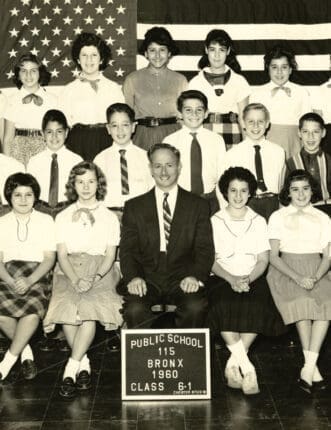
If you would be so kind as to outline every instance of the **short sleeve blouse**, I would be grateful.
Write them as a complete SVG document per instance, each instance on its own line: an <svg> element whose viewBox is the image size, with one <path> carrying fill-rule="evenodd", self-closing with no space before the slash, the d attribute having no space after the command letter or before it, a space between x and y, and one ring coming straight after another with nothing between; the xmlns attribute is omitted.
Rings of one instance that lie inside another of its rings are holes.
<svg viewBox="0 0 331 430"><path fill-rule="evenodd" d="M233 275L238 276L249 275L257 263L257 255L270 249L268 237L266 220L249 208L247 208L246 214L243 220L233 220L225 209L216 213L211 219L213 230L213 235L216 254L216 262L225 270Z"/></svg>
<svg viewBox="0 0 331 430"><path fill-rule="evenodd" d="M310 205L299 212L294 206L290 205L278 210L271 215L268 226L269 234L269 239L276 239L280 241L280 251L284 252L300 254L309 253L321 253L331 240L330 227L330 219L326 214Z"/></svg>
<svg viewBox="0 0 331 430"><path fill-rule="evenodd" d="M44 251L56 251L54 222L52 217L43 213L33 210L25 229L24 227L20 236L19 232L19 223L13 211L0 218L0 250L3 254L3 262L14 260L37 262L41 262L44 258Z"/></svg>
<svg viewBox="0 0 331 430"><path fill-rule="evenodd" d="M94 219L93 225L86 212L82 212L76 221L73 220L77 218L74 214L82 207L77 202L66 209L57 216L55 221L56 227L56 242L65 244L69 253L87 253L91 255L105 255L108 246L116 246L119 244L120 228L119 221L115 214L108 210L105 206L100 203L94 210L92 208L90 212Z"/></svg>

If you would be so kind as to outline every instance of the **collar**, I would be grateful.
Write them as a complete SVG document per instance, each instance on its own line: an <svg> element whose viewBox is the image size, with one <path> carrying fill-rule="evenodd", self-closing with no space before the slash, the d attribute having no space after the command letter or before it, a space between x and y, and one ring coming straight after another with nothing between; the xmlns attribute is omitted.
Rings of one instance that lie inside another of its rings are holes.
<svg viewBox="0 0 331 430"><path fill-rule="evenodd" d="M203 131L204 128L202 124L198 129L194 130L192 130L185 125L183 123L182 128L182 130L186 133L191 137L190 133L197 133L198 136L200 132Z"/></svg>
<svg viewBox="0 0 331 430"><path fill-rule="evenodd" d="M219 211L214 215L214 216L227 222L229 221L233 221L233 220L227 210L223 209ZM259 216L256 212L253 211L250 207L246 206L246 210L247 209L244 217L243 220L238 220L241 221L250 221Z"/></svg>
<svg viewBox="0 0 331 430"><path fill-rule="evenodd" d="M158 76L166 74L168 70L169 70L167 66L165 68L157 70L154 69L148 65L146 68L147 72L153 76Z"/></svg>
<svg viewBox="0 0 331 430"><path fill-rule="evenodd" d="M50 156L55 153L58 155L64 154L63 153L67 150L64 144L62 147L57 150L59 151L54 151L50 150L47 146L45 149L45 152Z"/></svg>
<svg viewBox="0 0 331 430"><path fill-rule="evenodd" d="M322 156L323 152L322 148L321 149L321 146L317 152L313 154L309 153L303 148L301 150L301 155L305 157L312 157L317 156L315 157L320 156L318 157Z"/></svg>
<svg viewBox="0 0 331 430"><path fill-rule="evenodd" d="M174 186L170 191L164 191L160 189L156 184L155 186L155 194L157 199L163 199L164 193L169 193L169 198L174 200L177 198L178 190L178 185Z"/></svg>
<svg viewBox="0 0 331 430"><path fill-rule="evenodd" d="M130 150L133 146L133 144L131 140L130 141L125 147L124 147L120 145L119 145L115 142L114 141L112 147L115 152L118 152L120 150Z"/></svg>
<svg viewBox="0 0 331 430"><path fill-rule="evenodd" d="M229 70L231 70L229 66L225 64L225 68L223 73L219 73L215 74L215 73L211 71L210 66L205 67L201 72L205 72L211 75L218 76L222 76L226 74Z"/></svg>
<svg viewBox="0 0 331 430"><path fill-rule="evenodd" d="M305 207L299 210L306 213L310 213L314 211L314 208L311 203ZM287 207L287 212L290 214L297 212L298 212L299 209L295 207L291 204Z"/></svg>
<svg viewBox="0 0 331 430"><path fill-rule="evenodd" d="M41 96L39 97L44 97L46 91L43 87L39 86L38 90L34 92L28 91L22 86L19 91L21 92L21 95L23 99L26 95L35 94Z"/></svg>
<svg viewBox="0 0 331 430"><path fill-rule="evenodd" d="M90 79L84 75L84 74L82 71L78 74L77 79L84 79L93 81L97 80L101 79L100 80L104 78L104 76L100 70L98 74L95 78L91 79Z"/></svg>
<svg viewBox="0 0 331 430"><path fill-rule="evenodd" d="M243 142L245 143L243 144L247 144L250 145L253 149L255 145L257 145L261 146L262 149L264 145L266 145L267 142L265 137L264 137L259 141L258 142L249 138L250 137L246 137Z"/></svg>
<svg viewBox="0 0 331 430"><path fill-rule="evenodd" d="M270 90L276 87L277 87L281 86L279 85L275 83L271 80L266 84L266 86L271 89ZM283 87L287 87L291 89L295 86L295 84L289 80L284 84L282 85Z"/></svg>

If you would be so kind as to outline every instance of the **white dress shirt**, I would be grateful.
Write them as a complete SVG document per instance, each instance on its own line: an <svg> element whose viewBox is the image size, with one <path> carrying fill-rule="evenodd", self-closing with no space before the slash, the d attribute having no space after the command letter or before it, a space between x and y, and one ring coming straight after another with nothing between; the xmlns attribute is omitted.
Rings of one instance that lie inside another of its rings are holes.
<svg viewBox="0 0 331 430"><path fill-rule="evenodd" d="M268 83L258 87L255 90L251 95L249 101L251 103L262 103L268 110L270 114L270 120L272 124L287 125L298 125L299 118L305 113L312 111L312 103L308 91L302 86L289 81L283 86L291 89L291 96L288 96L285 91L281 90L276 91L275 95L272 95L272 90L278 86L274 82L270 81Z"/></svg>
<svg viewBox="0 0 331 430"><path fill-rule="evenodd" d="M163 207L164 196L165 192L156 186L155 187L155 193L157 208L158 217L160 234L160 252L166 252L166 244L164 228ZM169 191L167 191L169 194L167 199L169 206L171 214L171 218L173 218L175 209L178 192L178 187L177 185Z"/></svg>
<svg viewBox="0 0 331 430"><path fill-rule="evenodd" d="M271 192L277 194L280 192L283 183L285 168L285 152L280 146L265 139L258 141L254 141L246 137L246 139L234 146L228 151L226 152L222 170L223 172L230 167L240 166L249 169L257 178L255 164L255 150L254 145L260 145L260 152L261 156L264 181L267 188L267 192ZM261 191L257 189L257 194L261 193Z"/></svg>
<svg viewBox="0 0 331 430"><path fill-rule="evenodd" d="M218 182L221 172L222 165L226 150L224 140L220 135L201 126L200 128L194 131L185 126L181 129L165 137L163 141L177 148L180 152L182 167L178 182L179 185L188 191L191 191L191 145L193 137L190 133L196 133L196 137L200 145L202 158L202 177L204 193L209 193L214 190Z"/></svg>
<svg viewBox="0 0 331 430"><path fill-rule="evenodd" d="M58 102L57 97L41 86L34 94L40 96L43 100L42 105L38 106L32 101L26 104L23 103L23 98L31 93L21 87L21 89L17 90L12 96L8 98L8 102L4 114L4 118L14 123L16 129L34 129L41 130L42 124L42 120L46 112L51 109L58 109Z"/></svg>
<svg viewBox="0 0 331 430"><path fill-rule="evenodd" d="M72 126L77 123L88 124L106 123L106 111L109 106L114 103L120 102L124 103L124 97L120 86L116 83L107 78L100 73L97 92L92 88L89 82L82 81L78 78L66 85L59 99L60 108L65 114L69 124Z"/></svg>
<svg viewBox="0 0 331 430"><path fill-rule="evenodd" d="M313 253L321 253L326 246L331 242L330 218L326 214L310 205L300 211L290 204L289 206L281 208L273 213L270 218L268 223L269 235L269 239L276 239L280 241L280 251L285 252L298 254Z"/></svg>
<svg viewBox="0 0 331 430"><path fill-rule="evenodd" d="M105 174L107 182L107 193L104 202L107 207L123 207L126 200L133 198L146 192L154 186L154 182L150 172L148 159L146 151L138 147L131 142L126 146L121 146L114 142L112 146L99 153L95 158L94 161L101 169ZM126 150L125 155L127 163L129 190L129 194L122 196L121 173L120 155L119 150Z"/></svg>
<svg viewBox="0 0 331 430"><path fill-rule="evenodd" d="M49 196L50 180L50 176L53 151L47 148L30 159L27 166L27 172L33 175L37 180L41 188L41 194L40 198L46 202L48 202ZM73 166L83 161L82 157L75 153L69 150L63 145L57 152L57 157L59 173L59 181L58 200L59 202L67 200L65 193L66 189L65 186L68 180L69 174Z"/></svg>
<svg viewBox="0 0 331 430"><path fill-rule="evenodd" d="M331 97L331 77L327 82L323 83L316 92L313 102L313 107L314 109L322 112L322 115L325 122L325 124L331 124L331 105L330 101Z"/></svg>

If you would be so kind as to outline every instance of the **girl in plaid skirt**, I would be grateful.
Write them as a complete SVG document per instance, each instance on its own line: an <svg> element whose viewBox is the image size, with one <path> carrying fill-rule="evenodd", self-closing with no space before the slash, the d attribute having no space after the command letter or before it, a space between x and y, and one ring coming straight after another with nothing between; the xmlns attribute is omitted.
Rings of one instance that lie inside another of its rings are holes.
<svg viewBox="0 0 331 430"><path fill-rule="evenodd" d="M34 205L39 199L40 189L38 182L31 174L15 173L7 178L4 191L6 199L12 210L7 214L0 218L0 328L11 341L10 346L0 363L0 381L4 380L20 355L21 359L21 371L25 379L32 379L36 376L37 371L29 341L39 325L39 321L44 317L50 291L49 273L55 262L55 236L53 219L49 215L43 214L33 209Z"/></svg>

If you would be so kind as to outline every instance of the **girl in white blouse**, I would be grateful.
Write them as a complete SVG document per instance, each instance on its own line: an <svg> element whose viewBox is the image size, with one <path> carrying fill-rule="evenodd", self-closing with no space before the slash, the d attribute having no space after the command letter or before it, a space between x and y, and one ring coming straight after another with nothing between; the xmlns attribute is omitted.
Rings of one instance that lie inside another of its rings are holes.
<svg viewBox="0 0 331 430"><path fill-rule="evenodd" d="M44 321L44 328L46 332L52 331L55 324L63 324L63 330L72 351L64 372L63 379L60 389L60 395L68 398L75 397L76 389L83 390L90 388L91 384L90 375L91 371L87 351L94 338L97 320L104 325L106 330L116 329L123 322L119 310L123 302L114 289L120 278L119 270L113 265L120 232L119 222L116 216L101 203L106 193L106 183L104 175L98 167L91 162L82 162L72 168L67 185L67 197L72 204L56 217L56 232L58 259L59 263L54 272L52 297L48 311Z"/></svg>
<svg viewBox="0 0 331 430"><path fill-rule="evenodd" d="M232 167L225 171L219 182L220 191L228 203L226 208L216 213L212 218L213 234L216 253L215 260L212 270L216 276L211 280L210 310L208 316L208 326L216 333L220 332L231 354L225 368L226 384L232 388L241 388L245 394L257 394L259 390L256 373L254 366L248 357L247 352L258 334L275 335L284 332L285 327L273 302L264 274L268 264L270 247L268 241L266 220L247 206L248 198L254 195L257 187L256 179L250 171L241 167Z"/></svg>
<svg viewBox="0 0 331 430"><path fill-rule="evenodd" d="M294 170L289 175L286 180L280 196L281 203L285 206L272 214L269 220L269 236L271 249L270 260L271 264L267 278L274 300L281 314L285 324L295 323L297 328L301 343L304 357L304 365L300 372L299 387L310 394L313 385L317 388L325 388L325 384L316 364L319 356L320 349L327 333L331 316L331 282L326 274L329 268L330 221L328 216L310 204L317 198L318 188L313 177L307 172L303 170Z"/></svg>

